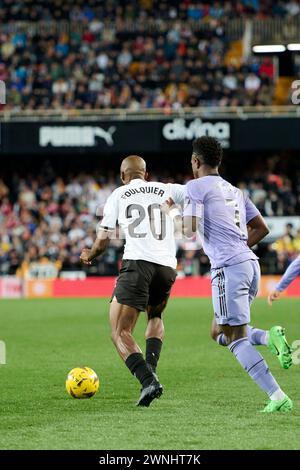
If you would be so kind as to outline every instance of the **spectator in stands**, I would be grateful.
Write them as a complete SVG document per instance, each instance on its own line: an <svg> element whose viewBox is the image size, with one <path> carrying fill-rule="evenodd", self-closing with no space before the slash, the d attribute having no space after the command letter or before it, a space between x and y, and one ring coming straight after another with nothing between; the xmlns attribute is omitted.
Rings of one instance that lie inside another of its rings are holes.
<svg viewBox="0 0 300 470"><path fill-rule="evenodd" d="M33 27L19 27L12 32L3 32L1 36L0 61L0 78L6 82L8 96L6 110L61 109L83 108L89 109L124 108L135 110L153 108L179 109L184 106L201 106L220 105L227 106L267 104L272 103L274 73L272 63L267 59L250 59L240 66L224 63L229 42L224 32L224 21L245 12L256 15L263 11L268 2L214 2L210 3L185 1L161 2L157 0L141 1L135 0L134 5L116 1L112 2L96 1L87 4L82 0L77 0L71 11L63 1L11 2L7 0L0 9L0 17L3 23L18 21L35 21ZM40 27L38 21L53 21L70 21L69 28L61 32L58 23L56 28ZM291 1L289 12L295 11L295 7Z"/></svg>
<svg viewBox="0 0 300 470"><path fill-rule="evenodd" d="M295 236L293 240L293 244L296 254L299 254L300 252L300 227L297 231Z"/></svg>
<svg viewBox="0 0 300 470"><path fill-rule="evenodd" d="M289 223L286 225L286 229L283 235L274 243L272 247L277 254L278 270L283 273L287 266L294 258L296 254L296 251L294 243L294 229L293 224Z"/></svg>
<svg viewBox="0 0 300 470"><path fill-rule="evenodd" d="M44 259L59 261L62 270L78 269L80 266L78 257L83 247L91 246L97 222L102 215L102 209L107 198L118 183L113 177L105 177L97 173L91 174L80 172L62 177L57 176L48 163L39 175L34 176L15 174L4 180L0 180L0 252L1 274L13 274L25 258L27 262ZM257 204L264 216L281 216L297 213L300 196L300 186L297 180L298 175L295 171L295 183L283 172L279 173L276 165L283 160L276 156L268 159L265 166L261 166L261 160L258 155L256 165L251 172L251 178L237 182L238 187ZM262 261L264 272L282 272L300 250L300 228L296 235L294 230L299 228L288 224L284 234L268 248L261 252ZM188 245L179 244L178 251L180 270L184 275L208 272L208 261L195 240ZM103 274L117 272L118 268L119 256L122 250L122 240L115 240L106 256L100 259L98 264L92 267L90 272ZM166 173L163 178L160 174L153 175L154 179L170 182L185 182L190 176L179 175L175 178Z"/></svg>

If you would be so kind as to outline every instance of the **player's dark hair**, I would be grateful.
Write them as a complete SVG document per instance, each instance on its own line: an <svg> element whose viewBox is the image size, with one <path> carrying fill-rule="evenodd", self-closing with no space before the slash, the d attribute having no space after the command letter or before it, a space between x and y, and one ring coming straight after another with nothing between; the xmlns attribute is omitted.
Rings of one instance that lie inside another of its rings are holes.
<svg viewBox="0 0 300 470"><path fill-rule="evenodd" d="M193 154L194 154L207 165L213 168L217 167L221 164L223 152L220 142L216 139L212 137L206 136L202 136L202 137L195 139L192 144L193 148Z"/></svg>

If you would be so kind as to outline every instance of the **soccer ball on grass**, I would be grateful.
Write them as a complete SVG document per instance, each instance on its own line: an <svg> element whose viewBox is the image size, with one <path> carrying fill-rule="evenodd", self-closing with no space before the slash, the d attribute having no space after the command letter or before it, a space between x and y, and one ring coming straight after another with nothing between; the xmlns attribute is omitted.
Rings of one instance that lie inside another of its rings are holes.
<svg viewBox="0 0 300 470"><path fill-rule="evenodd" d="M99 388L99 379L95 371L88 367L78 367L71 370L68 374L66 381L66 389L69 395L75 398L79 399L90 398L95 395Z"/></svg>

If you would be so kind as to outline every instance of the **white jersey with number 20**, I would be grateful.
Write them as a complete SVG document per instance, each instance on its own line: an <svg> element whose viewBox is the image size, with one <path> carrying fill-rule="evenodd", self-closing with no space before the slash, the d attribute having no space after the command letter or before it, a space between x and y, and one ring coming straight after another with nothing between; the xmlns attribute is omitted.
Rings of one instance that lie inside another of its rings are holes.
<svg viewBox="0 0 300 470"><path fill-rule="evenodd" d="M141 179L133 179L130 183L116 189L113 192L107 199L104 209L104 215L99 228L113 231L118 223L125 235L125 245L123 259L140 260L144 260L166 266L176 269L176 248L173 223L169 216L161 211L161 204L171 197L176 204L183 205L184 199L184 186L179 184L167 184L156 182L148 182Z"/></svg>

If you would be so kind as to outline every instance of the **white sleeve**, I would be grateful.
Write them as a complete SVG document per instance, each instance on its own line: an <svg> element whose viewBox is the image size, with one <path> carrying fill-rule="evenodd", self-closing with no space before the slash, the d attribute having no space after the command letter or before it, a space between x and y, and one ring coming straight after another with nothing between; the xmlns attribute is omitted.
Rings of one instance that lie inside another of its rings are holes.
<svg viewBox="0 0 300 470"><path fill-rule="evenodd" d="M108 198L105 204L103 218L99 226L100 229L113 231L115 228L117 223L118 217L118 200L116 196L116 191L114 191Z"/></svg>
<svg viewBox="0 0 300 470"><path fill-rule="evenodd" d="M171 197L175 203L176 204L178 204L183 207L185 196L185 186L180 184L170 184L170 191Z"/></svg>

